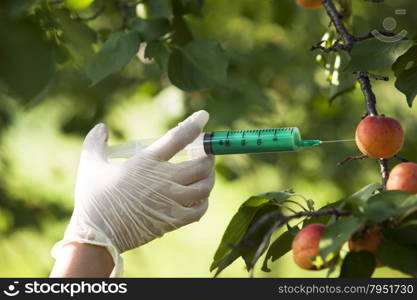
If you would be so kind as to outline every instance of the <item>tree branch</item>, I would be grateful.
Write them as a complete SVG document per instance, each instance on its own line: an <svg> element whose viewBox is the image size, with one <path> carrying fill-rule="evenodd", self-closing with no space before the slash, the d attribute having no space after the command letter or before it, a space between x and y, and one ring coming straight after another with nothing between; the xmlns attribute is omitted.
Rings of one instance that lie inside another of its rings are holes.
<svg viewBox="0 0 417 300"><path fill-rule="evenodd" d="M371 33L362 37L356 37L349 32L343 22L343 18L337 10L332 0L322 0L322 3L330 19L336 30L343 40L343 45L337 48L351 52L356 42L370 38ZM369 72L363 70L363 71L356 72L358 82L360 83L361 89L364 96L367 114L371 116L377 116L378 112L376 106L376 97L372 89L370 79L384 80L387 81L388 77L367 73ZM380 166L382 181L384 188L388 179L389 171L387 159L379 159L378 162ZM322 49L320 42L316 46L324 51L334 51L337 49ZM373 2L382 2L382 0L369 0ZM351 159L346 160L350 161Z"/></svg>
<svg viewBox="0 0 417 300"><path fill-rule="evenodd" d="M264 215L254 224L247 231L244 236L236 245L232 246L232 250L228 256L225 259L222 264L219 265L215 274L215 278L224 268L224 266L228 265L235 256L239 250L241 246L252 246L252 241L251 243L250 237L255 233L263 226L271 220L275 219L275 222L267 232L257 250L251 263L247 266L249 270L253 269L254 265L262 254L270 239L273 233L280 227L285 224L294 219L305 217L317 217L325 215L332 215L336 217L348 216L352 213L345 211L340 211L334 208L325 209L316 211L303 211L296 213L292 215L285 216L278 210L273 211L268 213Z"/></svg>
<svg viewBox="0 0 417 300"><path fill-rule="evenodd" d="M343 22L343 17L337 10L332 0L322 0L322 4L331 20L332 24L334 25L336 30L339 34L343 40L345 49L350 52L351 48L352 48L355 41L355 39L353 35L351 35L345 26Z"/></svg>
<svg viewBox="0 0 417 300"><path fill-rule="evenodd" d="M363 95L364 95L366 107L369 116L377 116L378 114L376 107L376 97L374 93L373 92L369 77L365 72L357 72L357 79L360 84Z"/></svg>
<svg viewBox="0 0 417 300"><path fill-rule="evenodd" d="M329 47L322 46L324 45L321 45L327 41L319 41L318 43L312 46L311 46L310 50L313 51L318 49L323 51L327 53L330 52L337 52L341 50L347 51L346 47L344 44L336 43L333 45Z"/></svg>
<svg viewBox="0 0 417 300"><path fill-rule="evenodd" d="M338 165L342 165L348 162L356 160L360 160L368 158L368 156L366 155L363 155L359 156L355 156L349 157L339 162Z"/></svg>
<svg viewBox="0 0 417 300"><path fill-rule="evenodd" d="M371 79L386 81L389 81L389 77L381 75L371 73L367 72L354 72L354 74L358 75L358 73L361 73L362 76L365 76Z"/></svg>

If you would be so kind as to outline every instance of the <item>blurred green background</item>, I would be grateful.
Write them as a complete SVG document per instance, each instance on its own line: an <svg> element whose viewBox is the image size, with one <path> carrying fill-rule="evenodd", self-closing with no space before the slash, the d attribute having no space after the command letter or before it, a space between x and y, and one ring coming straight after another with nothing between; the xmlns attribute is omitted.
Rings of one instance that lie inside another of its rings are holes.
<svg viewBox="0 0 417 300"><path fill-rule="evenodd" d="M323 10L310 11L299 8L293 0L206 0L202 17L186 16L187 21L195 37L218 39L230 57L229 78L226 85L209 91L187 94L169 84L167 78L155 64L145 64L137 59L120 72L91 88L84 72L83 52L89 52L111 28L118 26L119 16L111 12L87 23L89 28L66 17L71 44L66 51L70 59L53 68L51 60L58 61L62 53L43 39L37 39L45 33L30 22L39 15L27 17L28 7L37 1L1 0L0 10L0 277L48 276L53 263L49 249L62 237L72 209L73 193L79 153L83 138L94 124L104 121L111 129L110 144L132 139L155 137L161 135L193 111L205 108L211 116L206 130L239 129L298 126L305 138L328 140L353 138L356 125L365 111L362 96L359 90L342 95L329 104L329 90L324 71L316 61L316 54L308 49L320 39L328 27L329 21ZM216 158L216 184L210 198L209 210L200 222L192 224L125 254L125 276L152 277L208 277L212 258L227 224L242 202L251 195L290 188L316 201L317 207L344 197L372 182L380 182L378 165L374 160L355 161L339 167L337 163L347 157L359 154L354 143L330 144L296 153L227 156ZM416 110L408 108L405 97L396 90L392 81L374 84L380 113L400 119L406 132L406 143L400 155L410 160L417 161ZM379 5L354 0L354 11L363 33L380 28L385 17L396 17L399 29L415 30L417 2L409 0L388 1ZM326 272L303 271L292 263L291 253L271 265L272 273L264 273L257 268L254 276L289 277L324 277ZM220 275L227 277L247 276L243 261L239 260ZM397 272L380 267L374 276L402 276ZM394 9L407 8L408 16L395 16ZM47 85L39 91L39 83L45 79ZM95 4L84 15L96 10Z"/></svg>

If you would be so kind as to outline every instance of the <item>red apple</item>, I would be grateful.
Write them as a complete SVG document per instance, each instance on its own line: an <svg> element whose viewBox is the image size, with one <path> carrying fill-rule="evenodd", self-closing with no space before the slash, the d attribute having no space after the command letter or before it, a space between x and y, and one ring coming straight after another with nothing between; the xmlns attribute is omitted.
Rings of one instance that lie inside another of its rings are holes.
<svg viewBox="0 0 417 300"><path fill-rule="evenodd" d="M372 158L387 158L393 156L401 150L404 139L404 133L400 123L396 120L391 118L380 116L368 116L361 121L357 127L356 132L356 144L362 153Z"/></svg>
<svg viewBox="0 0 417 300"><path fill-rule="evenodd" d="M304 269L313 270L317 269L312 260L315 257L319 254L319 244L321 236L325 229L325 226L321 224L310 224L298 232L292 243L293 257L294 262L300 267Z"/></svg>
<svg viewBox="0 0 417 300"><path fill-rule="evenodd" d="M366 251L370 252L375 255L376 255L377 250L383 238L382 232L377 228L372 228L366 230L362 232L360 238L354 242L351 237L348 243L349 249L352 251ZM377 259L376 262L376 266L379 267L383 266L381 262Z"/></svg>
<svg viewBox="0 0 417 300"><path fill-rule="evenodd" d="M410 162L404 162L406 163L401 163L397 165L392 169L387 182L387 190L400 190L405 191L411 194L417 194L417 164Z"/></svg>

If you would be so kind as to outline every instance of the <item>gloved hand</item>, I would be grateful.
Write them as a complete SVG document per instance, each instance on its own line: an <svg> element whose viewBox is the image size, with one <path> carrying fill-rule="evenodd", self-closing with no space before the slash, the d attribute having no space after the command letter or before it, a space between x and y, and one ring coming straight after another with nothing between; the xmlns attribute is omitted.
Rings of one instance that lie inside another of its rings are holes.
<svg viewBox="0 0 417 300"><path fill-rule="evenodd" d="M121 276L123 263L119 254L144 244L165 233L200 219L207 210L209 194L214 184L213 156L201 157L174 164L167 161L200 134L209 117L207 111L199 111L189 117L158 140L130 159L118 164L108 162L106 151L107 147L108 131L104 124L98 124L86 136L81 154L76 185L74 210L63 240L56 244L52 250L52 256L57 258L62 247L71 242L87 243L106 247L114 260L115 266L111 276Z"/></svg>

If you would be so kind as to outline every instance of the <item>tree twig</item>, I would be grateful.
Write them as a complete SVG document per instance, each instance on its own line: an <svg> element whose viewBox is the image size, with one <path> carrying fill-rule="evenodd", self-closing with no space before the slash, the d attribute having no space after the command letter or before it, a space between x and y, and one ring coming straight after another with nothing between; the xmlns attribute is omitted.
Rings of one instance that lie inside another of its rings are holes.
<svg viewBox="0 0 417 300"><path fill-rule="evenodd" d="M332 0L322 0L322 4L331 20L332 24L334 25L336 30L339 34L343 40L345 49L350 52L350 51L354 44L355 40L354 36L349 33L343 22L343 17L337 10Z"/></svg>
<svg viewBox="0 0 417 300"><path fill-rule="evenodd" d="M327 53L330 52L337 52L341 50L347 50L344 44L336 43L333 45L329 47L326 47L321 45L327 41L319 41L318 43L312 46L311 46L310 50L313 51L319 49Z"/></svg>
<svg viewBox="0 0 417 300"><path fill-rule="evenodd" d="M364 37L356 37L349 32L343 22L343 18L337 10L332 0L321 0L324 7L330 19L336 30L343 40L344 49L350 52L358 41L365 39L370 38L369 34ZM361 89L364 96L366 106L367 114L371 116L377 116L378 112L376 106L376 97L372 89L372 86L370 82L370 78L381 80L389 80L386 77L368 73L367 71L363 70L356 73L358 82L360 83ZM387 159L379 159L378 162L379 163L383 186L385 188L389 173ZM380 0L372 0L372 2L383 2Z"/></svg>
<svg viewBox="0 0 417 300"><path fill-rule="evenodd" d="M354 156L348 157L345 159L339 162L338 165L343 165L348 162L356 160L360 160L368 158L368 156L366 155L361 155L359 156Z"/></svg>
<svg viewBox="0 0 417 300"><path fill-rule="evenodd" d="M409 160L401 157L398 155L393 156L400 161L403 162L409 162Z"/></svg>
<svg viewBox="0 0 417 300"><path fill-rule="evenodd" d="M371 79L385 81L389 81L389 77L387 76L380 75L367 72L354 72L354 74L355 74L361 73L362 76L365 76Z"/></svg>
<svg viewBox="0 0 417 300"><path fill-rule="evenodd" d="M256 262L255 257L260 257L268 242L273 233L280 227L285 224L294 219L306 217L317 217L325 215L332 215L336 217L348 216L352 213L345 211L340 211L334 208L325 209L316 211L303 211L296 213L292 215L284 215L278 210L273 211L268 213L264 215L254 224L247 231L244 236L236 245L232 246L232 250L229 254L225 259L222 264L219 265L215 274L215 278L223 270L224 266L230 263L231 259L233 259L239 250L241 246L251 246L252 242L250 241L250 237L260 229L264 225L272 220L276 220L275 222L268 231L268 232L264 237L256 252L253 260L248 266L248 270L251 270Z"/></svg>
<svg viewBox="0 0 417 300"><path fill-rule="evenodd" d="M363 95L364 95L366 106L367 111L370 116L377 116L378 114L376 107L376 97L374 93L373 92L369 77L366 72L357 72L357 79L360 84Z"/></svg>

